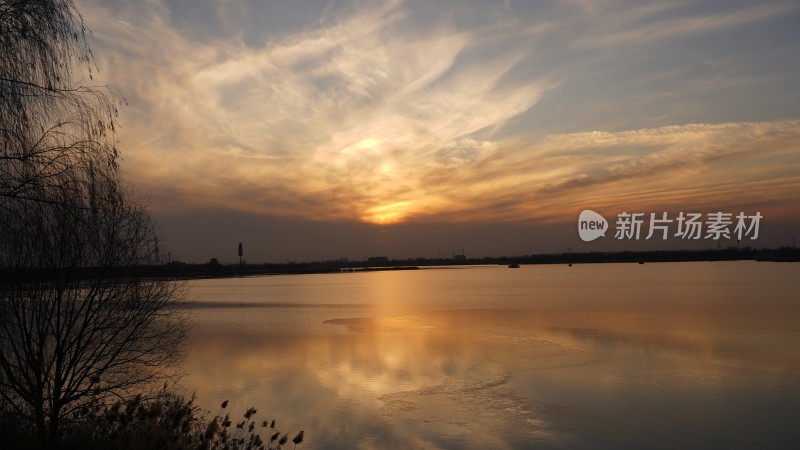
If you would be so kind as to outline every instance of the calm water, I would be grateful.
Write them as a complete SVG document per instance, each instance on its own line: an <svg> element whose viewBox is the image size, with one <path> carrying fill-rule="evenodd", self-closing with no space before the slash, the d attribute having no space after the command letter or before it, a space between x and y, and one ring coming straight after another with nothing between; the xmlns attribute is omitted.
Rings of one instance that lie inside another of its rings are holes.
<svg viewBox="0 0 800 450"><path fill-rule="evenodd" d="M499 266L366 273L278 276L190 281L192 329L183 385L196 393L199 403L214 414L224 399L237 414L254 405L262 419L276 418L279 428L287 432L307 431L303 448L380 449L405 448L499 449L512 448L710 448L798 448L800 437L800 264L736 262L724 263L619 264L567 266L524 266L516 271Z"/></svg>

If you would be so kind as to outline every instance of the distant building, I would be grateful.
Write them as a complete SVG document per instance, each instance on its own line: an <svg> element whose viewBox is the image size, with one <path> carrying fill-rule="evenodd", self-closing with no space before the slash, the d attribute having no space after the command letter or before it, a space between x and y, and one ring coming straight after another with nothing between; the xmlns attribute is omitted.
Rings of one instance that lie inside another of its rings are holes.
<svg viewBox="0 0 800 450"><path fill-rule="evenodd" d="M466 262L467 260L467 259L466 255L462 254L457 254L452 258L457 262Z"/></svg>
<svg viewBox="0 0 800 450"><path fill-rule="evenodd" d="M377 256L373 257L368 257L367 262L370 264L386 264L389 262L389 258L385 256Z"/></svg>

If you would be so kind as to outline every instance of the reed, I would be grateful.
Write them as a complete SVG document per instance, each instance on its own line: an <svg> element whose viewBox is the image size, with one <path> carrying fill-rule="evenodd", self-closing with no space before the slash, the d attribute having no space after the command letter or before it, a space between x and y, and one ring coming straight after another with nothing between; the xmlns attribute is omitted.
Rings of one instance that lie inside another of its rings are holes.
<svg viewBox="0 0 800 450"><path fill-rule="evenodd" d="M257 409L253 407L247 409L237 423L230 419L227 401L223 402L218 413L211 418L195 405L195 398L183 398L165 390L150 398L138 395L127 401L119 400L111 404L103 405L98 402L86 405L65 421L63 438L59 444L61 450L99 450L103 449L140 450L277 450L288 448L289 434L277 430L275 419L257 421ZM35 449L39 447L35 432L25 427L12 411L0 406L0 448L13 448L19 450ZM299 431L291 441L296 449L304 440L304 431Z"/></svg>

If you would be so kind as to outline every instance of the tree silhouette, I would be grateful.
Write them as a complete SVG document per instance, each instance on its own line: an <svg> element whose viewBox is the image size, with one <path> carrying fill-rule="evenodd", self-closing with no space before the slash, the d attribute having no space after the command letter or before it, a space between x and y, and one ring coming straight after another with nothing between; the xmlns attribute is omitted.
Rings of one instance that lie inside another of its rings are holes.
<svg viewBox="0 0 800 450"><path fill-rule="evenodd" d="M177 362L179 345L185 334L184 322L167 308L178 297L180 285L166 280L142 278L139 268L159 263L153 223L144 209L113 191L113 185L102 185L89 203L70 196L71 190L65 190L64 196L43 201L18 201L4 206L0 219L0 227L8 232L0 244L2 276L0 289L0 398L36 428L41 447L58 442L60 423L85 405L127 395L150 386L156 378L169 375L168 369Z"/></svg>
<svg viewBox="0 0 800 450"><path fill-rule="evenodd" d="M11 409L35 428L39 447L57 447L61 425L87 404L95 405L149 386L159 377L168 376L186 329L181 319L167 309L179 296L180 285L170 281L142 278L141 267L160 263L156 229L147 211L120 182L114 133L118 99L112 90L73 84L78 71L92 76L93 64L83 21L72 0L0 0L0 205L0 361L0 409Z"/></svg>
<svg viewBox="0 0 800 450"><path fill-rule="evenodd" d="M93 67L91 51L85 38L86 28L72 1L56 0L14 1L0 0L0 82L0 197L45 201L41 191L62 190L61 178L66 172L100 173L108 177L116 176L118 153L113 139L119 98L110 88L95 88L72 84L75 72L82 68L91 77Z"/></svg>

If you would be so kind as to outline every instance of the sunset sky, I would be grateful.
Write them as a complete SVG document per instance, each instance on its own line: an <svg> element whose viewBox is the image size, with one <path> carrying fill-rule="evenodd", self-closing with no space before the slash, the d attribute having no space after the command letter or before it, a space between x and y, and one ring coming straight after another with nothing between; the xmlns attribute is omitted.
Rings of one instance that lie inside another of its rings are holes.
<svg viewBox="0 0 800 450"><path fill-rule="evenodd" d="M787 245L800 233L800 5L797 1L622 1L600 0L505 1L161 0L78 0L77 4L87 23L100 76L85 84L112 84L127 99L118 136L126 176L149 205L175 258L191 262L236 260L237 243L242 241L248 262L349 258L382 255L397 258L466 252L468 256L497 256L549 252L718 246L715 242L660 241L616 242L609 237L588 244L578 241L575 221L582 209L594 209L612 220L619 212L761 212L764 217L757 247Z"/></svg>

